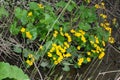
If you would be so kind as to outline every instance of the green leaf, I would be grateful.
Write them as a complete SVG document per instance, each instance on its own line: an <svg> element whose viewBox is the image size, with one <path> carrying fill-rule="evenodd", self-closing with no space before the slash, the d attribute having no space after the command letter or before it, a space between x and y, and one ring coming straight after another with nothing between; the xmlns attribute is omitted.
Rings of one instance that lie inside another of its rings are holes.
<svg viewBox="0 0 120 80"><path fill-rule="evenodd" d="M48 62L43 62L40 64L42 67L46 67L48 64Z"/></svg>
<svg viewBox="0 0 120 80"><path fill-rule="evenodd" d="M8 12L4 7L5 6L1 6L0 9L0 19L4 16L8 17L9 13Z"/></svg>
<svg viewBox="0 0 120 80"><path fill-rule="evenodd" d="M12 78L16 80L30 80L26 74L25 75L23 71L21 70L23 69L18 68L17 66L13 66L7 63L1 62L0 63L0 80L7 78Z"/></svg>
<svg viewBox="0 0 120 80"><path fill-rule="evenodd" d="M37 37L37 28L34 28L30 30L30 32L32 35L32 40L35 40Z"/></svg>
<svg viewBox="0 0 120 80"><path fill-rule="evenodd" d="M30 2L29 5L30 9L33 10L40 10L40 9L37 4L36 2Z"/></svg>
<svg viewBox="0 0 120 80"><path fill-rule="evenodd" d="M10 31L13 35L17 35L19 33L20 29L20 27L17 27L17 23L16 20L13 24L12 23L10 27Z"/></svg>
<svg viewBox="0 0 120 80"><path fill-rule="evenodd" d="M65 65L71 65L69 62L65 61L63 61L62 64Z"/></svg>
<svg viewBox="0 0 120 80"><path fill-rule="evenodd" d="M15 9L15 18L16 16L19 20L22 16L21 12L22 14L22 9L18 7Z"/></svg>
<svg viewBox="0 0 120 80"><path fill-rule="evenodd" d="M18 46L14 46L14 47L13 51L17 53L21 53L22 51L22 49Z"/></svg>
<svg viewBox="0 0 120 80"><path fill-rule="evenodd" d="M28 21L27 15L27 11L25 10L20 9L22 8L17 7L15 10L15 17L21 21L24 26Z"/></svg>
<svg viewBox="0 0 120 80"><path fill-rule="evenodd" d="M80 24L79 22L79 29L81 29L87 31L92 27L87 23L85 23L81 22Z"/></svg>
<svg viewBox="0 0 120 80"><path fill-rule="evenodd" d="M62 69L65 71L70 71L70 67L67 65L65 65Z"/></svg>
<svg viewBox="0 0 120 80"><path fill-rule="evenodd" d="M67 3L65 1L61 1L57 3L56 6L63 8L64 8Z"/></svg>

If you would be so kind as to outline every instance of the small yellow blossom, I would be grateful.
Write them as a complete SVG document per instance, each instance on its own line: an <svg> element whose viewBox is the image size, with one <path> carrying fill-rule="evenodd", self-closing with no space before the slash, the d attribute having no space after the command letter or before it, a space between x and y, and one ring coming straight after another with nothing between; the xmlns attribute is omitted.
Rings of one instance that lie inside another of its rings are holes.
<svg viewBox="0 0 120 80"><path fill-rule="evenodd" d="M100 5L96 4L95 3L95 7L96 9L100 8Z"/></svg>
<svg viewBox="0 0 120 80"><path fill-rule="evenodd" d="M89 42L92 44L94 44L94 42L92 41Z"/></svg>
<svg viewBox="0 0 120 80"><path fill-rule="evenodd" d="M38 4L39 8L42 8L40 9L44 8L43 4Z"/></svg>
<svg viewBox="0 0 120 80"><path fill-rule="evenodd" d="M81 36L81 40L85 43L86 42L86 38L83 36Z"/></svg>
<svg viewBox="0 0 120 80"><path fill-rule="evenodd" d="M81 47L79 46L77 46L77 50L80 50Z"/></svg>
<svg viewBox="0 0 120 80"><path fill-rule="evenodd" d="M113 37L109 37L109 40L108 40L112 45L115 41Z"/></svg>
<svg viewBox="0 0 120 80"><path fill-rule="evenodd" d="M58 63L58 61L54 61L54 64L57 65Z"/></svg>
<svg viewBox="0 0 120 80"><path fill-rule="evenodd" d="M76 37L80 37L82 34L78 32L74 32L76 33L74 34Z"/></svg>
<svg viewBox="0 0 120 80"><path fill-rule="evenodd" d="M91 58L87 57L87 61L90 62L91 62Z"/></svg>
<svg viewBox="0 0 120 80"><path fill-rule="evenodd" d="M22 27L20 31L23 33L24 33L26 29L23 27Z"/></svg>
<svg viewBox="0 0 120 80"><path fill-rule="evenodd" d="M56 60L56 57L53 57L53 60Z"/></svg>
<svg viewBox="0 0 120 80"><path fill-rule="evenodd" d="M102 44L105 48L105 41L102 41Z"/></svg>
<svg viewBox="0 0 120 80"><path fill-rule="evenodd" d="M104 27L104 24L102 23L100 23L100 26Z"/></svg>
<svg viewBox="0 0 120 80"><path fill-rule="evenodd" d="M65 54L64 53L64 57L69 57L73 56L69 53Z"/></svg>
<svg viewBox="0 0 120 80"><path fill-rule="evenodd" d="M69 48L69 44L66 42L64 42L64 45L68 48Z"/></svg>
<svg viewBox="0 0 120 80"><path fill-rule="evenodd" d="M58 33L59 32L55 30L53 34L53 37L57 37Z"/></svg>
<svg viewBox="0 0 120 80"><path fill-rule="evenodd" d="M34 65L33 64L33 62L29 60L26 60L26 63L30 66Z"/></svg>
<svg viewBox="0 0 120 80"><path fill-rule="evenodd" d="M103 52L102 51L98 57L100 59L102 59L104 57L105 53Z"/></svg>
<svg viewBox="0 0 120 80"><path fill-rule="evenodd" d="M91 53L92 52L87 52L87 56L88 54L90 57Z"/></svg>
<svg viewBox="0 0 120 80"><path fill-rule="evenodd" d="M116 18L113 18L112 22L115 26L117 19Z"/></svg>
<svg viewBox="0 0 120 80"><path fill-rule="evenodd" d="M39 49L42 50L43 48L42 44L41 46L40 44Z"/></svg>
<svg viewBox="0 0 120 80"><path fill-rule="evenodd" d="M102 2L101 5L104 6L105 4L106 3Z"/></svg>
<svg viewBox="0 0 120 80"><path fill-rule="evenodd" d="M28 31L26 32L26 36L28 39L32 39L32 36L30 32Z"/></svg>
<svg viewBox="0 0 120 80"><path fill-rule="evenodd" d="M49 51L47 54L48 54L48 57L52 57L52 55Z"/></svg>
<svg viewBox="0 0 120 80"><path fill-rule="evenodd" d="M34 56L32 54L28 54L28 58L32 58Z"/></svg>
<svg viewBox="0 0 120 80"><path fill-rule="evenodd" d="M79 58L78 61L78 65L81 66L84 60L84 58Z"/></svg>
<svg viewBox="0 0 120 80"><path fill-rule="evenodd" d="M75 30L73 29L70 30L71 33L75 33Z"/></svg>
<svg viewBox="0 0 120 80"><path fill-rule="evenodd" d="M29 12L28 15L29 17L33 15L32 12Z"/></svg>
<svg viewBox="0 0 120 80"><path fill-rule="evenodd" d="M81 30L78 31L83 35L85 35L85 31Z"/></svg>
<svg viewBox="0 0 120 80"><path fill-rule="evenodd" d="M32 54L28 54L28 60L27 58L26 63L30 66L32 66L35 60L33 55Z"/></svg>

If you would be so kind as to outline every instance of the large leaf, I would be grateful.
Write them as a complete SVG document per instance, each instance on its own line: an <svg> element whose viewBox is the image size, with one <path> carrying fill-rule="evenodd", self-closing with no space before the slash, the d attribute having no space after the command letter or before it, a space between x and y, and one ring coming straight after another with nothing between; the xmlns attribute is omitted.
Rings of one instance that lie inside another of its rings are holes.
<svg viewBox="0 0 120 80"><path fill-rule="evenodd" d="M30 9L33 10L40 10L40 9L37 4L36 2L30 2L29 5Z"/></svg>
<svg viewBox="0 0 120 80"><path fill-rule="evenodd" d="M10 28L10 32L14 35L17 35L19 33L20 29L19 26L17 29L17 22L13 22L15 23L11 24Z"/></svg>
<svg viewBox="0 0 120 80"><path fill-rule="evenodd" d="M20 20L24 26L28 21L27 14L27 11L25 10L20 9L22 8L17 7L15 10L15 14L16 18Z"/></svg>
<svg viewBox="0 0 120 80"><path fill-rule="evenodd" d="M83 22L79 23L79 28L83 30L88 31L91 27L88 23L84 23Z"/></svg>
<svg viewBox="0 0 120 80"><path fill-rule="evenodd" d="M7 63L1 62L0 63L0 80L7 78L12 78L16 80L30 80L26 74L25 75L23 71L21 70L23 69L18 68L17 66L13 66Z"/></svg>

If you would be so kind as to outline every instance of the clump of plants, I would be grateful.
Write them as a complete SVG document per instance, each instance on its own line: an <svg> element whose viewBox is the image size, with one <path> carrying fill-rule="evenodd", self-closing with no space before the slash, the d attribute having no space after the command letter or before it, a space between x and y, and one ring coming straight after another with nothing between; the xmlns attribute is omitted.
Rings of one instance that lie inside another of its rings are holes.
<svg viewBox="0 0 120 80"><path fill-rule="evenodd" d="M22 38L26 41L24 48L18 47L19 46L14 46L14 51L18 53L21 53L25 59L24 64L28 64L27 65L32 67L33 63L40 61L40 63L39 63L42 67L46 67L50 68L57 65L62 65L63 67L62 69L65 71L69 71L70 67L79 68L84 64L90 63L94 58L102 59L104 57L105 53L105 47L108 42L110 43L114 43L114 38L111 36L112 30L110 27L110 23L107 20L107 15L102 13L101 13L97 15L96 11L100 9L104 10L105 8L104 4L103 2L99 4L95 4L95 6L89 6L85 5L90 3L90 1L88 0L79 6L73 1L72 2L71 0L67 2L61 1L55 4L54 7L46 4L39 4L35 2L30 2L29 5L29 9L23 9L19 7L16 7L14 12L15 18L13 22L10 27L10 32L15 36L23 36L20 38ZM35 43L36 41L37 49L32 49L28 46L32 43ZM97 17L99 16L100 18Z"/></svg>

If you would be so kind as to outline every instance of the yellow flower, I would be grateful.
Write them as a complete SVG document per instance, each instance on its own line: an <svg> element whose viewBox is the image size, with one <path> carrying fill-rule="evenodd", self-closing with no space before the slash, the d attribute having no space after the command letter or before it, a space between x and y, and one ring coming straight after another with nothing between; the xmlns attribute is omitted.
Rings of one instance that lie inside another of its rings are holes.
<svg viewBox="0 0 120 80"><path fill-rule="evenodd" d="M107 21L105 24L106 26L110 26L110 25Z"/></svg>
<svg viewBox="0 0 120 80"><path fill-rule="evenodd" d="M32 54L28 54L28 59L26 61L27 64L31 66L31 64L32 66L35 60L33 55ZM29 61L29 59L30 59L30 60Z"/></svg>
<svg viewBox="0 0 120 80"><path fill-rule="evenodd" d="M58 33L59 32L55 30L53 36L53 37L57 37Z"/></svg>
<svg viewBox="0 0 120 80"><path fill-rule="evenodd" d="M73 29L70 30L71 33L75 33L75 30Z"/></svg>
<svg viewBox="0 0 120 80"><path fill-rule="evenodd" d="M87 52L87 56L88 54L90 57L91 53L92 52Z"/></svg>
<svg viewBox="0 0 120 80"><path fill-rule="evenodd" d="M64 36L68 38L68 42L71 42L72 41L71 36L67 33L63 34L66 35Z"/></svg>
<svg viewBox="0 0 120 80"><path fill-rule="evenodd" d="M91 62L91 58L87 57L87 61L90 62Z"/></svg>
<svg viewBox="0 0 120 80"><path fill-rule="evenodd" d="M55 48L56 47L52 47L50 50L50 52L54 52Z"/></svg>
<svg viewBox="0 0 120 80"><path fill-rule="evenodd" d="M20 31L23 33L24 33L26 29L23 27L22 27Z"/></svg>
<svg viewBox="0 0 120 80"><path fill-rule="evenodd" d="M74 32L76 33L74 34L76 37L80 37L82 34L78 32Z"/></svg>
<svg viewBox="0 0 120 80"><path fill-rule="evenodd" d="M26 33L26 37L29 39L32 39L32 36L28 30Z"/></svg>
<svg viewBox="0 0 120 80"><path fill-rule="evenodd" d="M102 51L98 57L100 59L102 59L104 57L105 53L103 52Z"/></svg>
<svg viewBox="0 0 120 80"><path fill-rule="evenodd" d="M102 41L102 44L105 48L105 41Z"/></svg>
<svg viewBox="0 0 120 80"><path fill-rule="evenodd" d="M68 48L69 48L69 44L66 42L64 42L64 45Z"/></svg>
<svg viewBox="0 0 120 80"><path fill-rule="evenodd" d="M32 58L34 56L32 54L28 54L28 58Z"/></svg>
<svg viewBox="0 0 120 80"><path fill-rule="evenodd" d="M39 8L42 8L40 9L44 8L43 4L38 4Z"/></svg>
<svg viewBox="0 0 120 80"><path fill-rule="evenodd" d="M53 57L53 60L56 60L56 57Z"/></svg>
<svg viewBox="0 0 120 80"><path fill-rule="evenodd" d="M42 50L43 48L42 44L41 46L40 44L39 49Z"/></svg>
<svg viewBox="0 0 120 80"><path fill-rule="evenodd" d="M78 61L78 65L81 66L84 60L84 58L79 58Z"/></svg>
<svg viewBox="0 0 120 80"><path fill-rule="evenodd" d="M100 14L100 16L104 19L108 18L106 17L108 16L104 14Z"/></svg>
<svg viewBox="0 0 120 80"><path fill-rule="evenodd" d="M83 35L85 35L85 31L81 30L78 31Z"/></svg>
<svg viewBox="0 0 120 80"><path fill-rule="evenodd" d="M84 36L81 36L81 39L85 44L86 40Z"/></svg>
<svg viewBox="0 0 120 80"><path fill-rule="evenodd" d="M58 61L54 61L54 64L57 65L58 63Z"/></svg>
<svg viewBox="0 0 120 80"><path fill-rule="evenodd" d="M28 16L32 16L33 15L31 11L30 13L29 11Z"/></svg>
<svg viewBox="0 0 120 80"><path fill-rule="evenodd" d="M33 64L33 62L29 60L26 60L26 63L30 66L34 65Z"/></svg>
<svg viewBox="0 0 120 80"><path fill-rule="evenodd" d="M104 24L102 23L100 23L100 26L104 27Z"/></svg>
<svg viewBox="0 0 120 80"><path fill-rule="evenodd" d="M106 3L102 2L101 5L104 6L105 4Z"/></svg>
<svg viewBox="0 0 120 80"><path fill-rule="evenodd" d="M55 47L58 45L54 43L53 42L52 46Z"/></svg>
<svg viewBox="0 0 120 80"><path fill-rule="evenodd" d="M107 15L105 15L101 16L105 19L107 18Z"/></svg>
<svg viewBox="0 0 120 80"><path fill-rule="evenodd" d="M92 41L89 42L92 44L94 44L94 42Z"/></svg>
<svg viewBox="0 0 120 80"><path fill-rule="evenodd" d="M69 53L65 54L64 53L64 57L69 57L73 56Z"/></svg>
<svg viewBox="0 0 120 80"><path fill-rule="evenodd" d="M77 50L80 50L81 47L79 46L77 46Z"/></svg>
<svg viewBox="0 0 120 80"><path fill-rule="evenodd" d="M115 41L113 37L109 37L109 40L108 40L111 44L115 42Z"/></svg>
<svg viewBox="0 0 120 80"><path fill-rule="evenodd" d="M99 41L97 36L95 36L95 41L98 45L99 43Z"/></svg>
<svg viewBox="0 0 120 80"><path fill-rule="evenodd" d="M101 7L97 4L95 4L95 8L97 9Z"/></svg>
<svg viewBox="0 0 120 80"><path fill-rule="evenodd" d="M52 55L49 51L47 54L48 54L48 57L52 57Z"/></svg>
<svg viewBox="0 0 120 80"><path fill-rule="evenodd" d="M112 22L115 26L117 19L116 18L113 18Z"/></svg>

